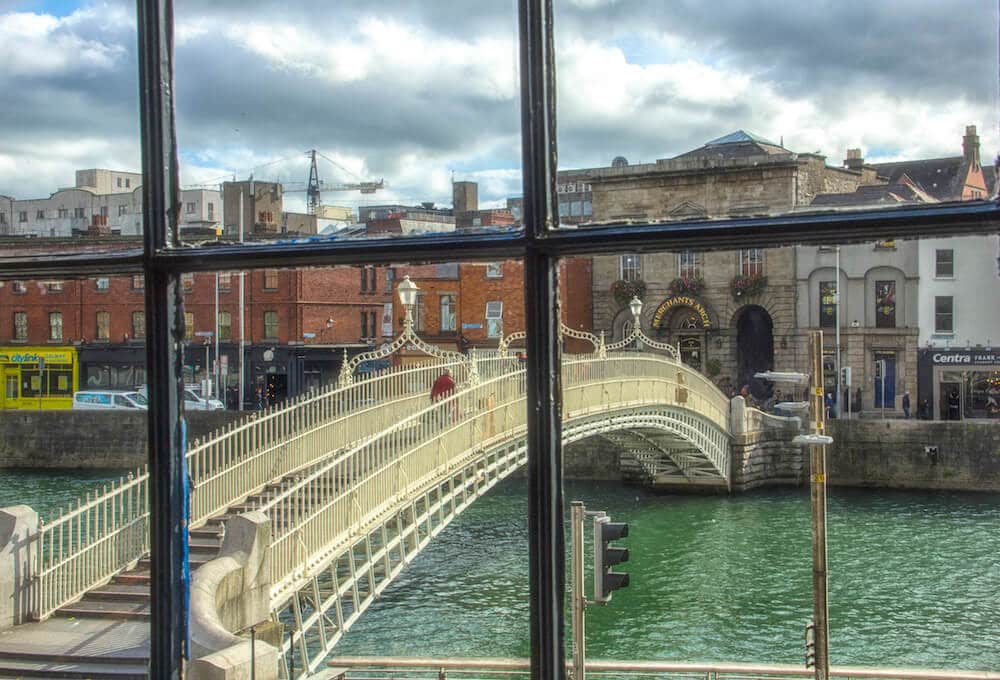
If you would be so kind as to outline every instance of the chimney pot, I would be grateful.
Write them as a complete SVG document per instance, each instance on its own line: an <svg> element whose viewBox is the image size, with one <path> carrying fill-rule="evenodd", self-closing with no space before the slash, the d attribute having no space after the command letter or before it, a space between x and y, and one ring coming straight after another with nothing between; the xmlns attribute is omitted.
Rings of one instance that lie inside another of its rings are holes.
<svg viewBox="0 0 1000 680"><path fill-rule="evenodd" d="M849 148L844 162L844 166L853 170L860 170L864 164L862 153L860 148Z"/></svg>

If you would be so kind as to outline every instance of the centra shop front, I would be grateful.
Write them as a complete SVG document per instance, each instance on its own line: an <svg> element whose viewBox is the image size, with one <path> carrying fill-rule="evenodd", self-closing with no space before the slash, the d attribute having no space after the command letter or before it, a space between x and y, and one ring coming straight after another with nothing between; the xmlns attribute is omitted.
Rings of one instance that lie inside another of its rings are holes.
<svg viewBox="0 0 1000 680"><path fill-rule="evenodd" d="M0 346L0 373L3 383L3 390L0 394L0 409L68 409L72 407L72 397L78 386L77 363L77 353L75 347L20 347Z"/></svg>
<svg viewBox="0 0 1000 680"><path fill-rule="evenodd" d="M918 352L918 416L936 420L953 420L975 418L1000 419L1000 349L971 348L962 350L925 349Z"/></svg>

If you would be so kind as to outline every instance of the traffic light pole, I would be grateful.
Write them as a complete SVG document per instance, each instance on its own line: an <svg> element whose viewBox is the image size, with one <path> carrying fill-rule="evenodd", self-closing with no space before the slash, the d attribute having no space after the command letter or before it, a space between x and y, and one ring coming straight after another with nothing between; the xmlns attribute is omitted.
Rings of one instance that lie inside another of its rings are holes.
<svg viewBox="0 0 1000 680"><path fill-rule="evenodd" d="M827 586L826 469L825 444L810 445L810 478L812 521L813 593L815 644L815 680L829 680L828 590ZM813 383L812 396L813 432L818 435L825 435L825 417L823 381L823 331L812 331L810 337Z"/></svg>
<svg viewBox="0 0 1000 680"><path fill-rule="evenodd" d="M584 543L583 533L585 518L585 505L579 501L572 501L571 506L571 529L572 551L571 559L572 585L572 644L573 680L585 680L585 611L586 603L584 587L585 568Z"/></svg>

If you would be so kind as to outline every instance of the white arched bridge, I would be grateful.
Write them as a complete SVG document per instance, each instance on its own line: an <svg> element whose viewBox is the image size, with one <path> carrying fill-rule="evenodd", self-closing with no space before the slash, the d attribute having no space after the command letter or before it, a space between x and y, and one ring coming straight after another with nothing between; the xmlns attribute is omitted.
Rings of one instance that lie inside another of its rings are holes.
<svg viewBox="0 0 1000 680"><path fill-rule="evenodd" d="M337 386L252 415L191 446L188 452L192 569L217 554L222 520L253 510L263 514L270 534L262 563L270 618L285 624L278 652L284 676L294 675L289 666L314 670L351 624L431 538L469 504L526 462L526 399L524 367L503 342L494 356L440 353L430 364L392 368L360 381L347 375ZM624 350L623 343L605 347L601 340L593 354L568 356L562 362L563 436L566 443L599 436L619 445L623 461L655 483L729 487L730 446L729 401L706 377L680 362L673 347L657 344L658 353ZM32 546L27 617L36 621L67 614L82 618L113 589L143 583L128 576L148 568L148 474L141 470L39 529ZM453 393L433 403L429 398L432 384L448 367L457 383ZM132 612L143 615L141 601Z"/></svg>

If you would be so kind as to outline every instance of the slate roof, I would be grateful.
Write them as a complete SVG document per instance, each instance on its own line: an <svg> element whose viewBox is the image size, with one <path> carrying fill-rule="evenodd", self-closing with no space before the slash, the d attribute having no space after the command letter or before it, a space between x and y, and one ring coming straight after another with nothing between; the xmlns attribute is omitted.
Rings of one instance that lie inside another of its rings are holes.
<svg viewBox="0 0 1000 680"><path fill-rule="evenodd" d="M906 184L901 183L885 185L865 185L858 188L855 192L819 194L812 201L811 206L826 206L830 207L851 206L875 206L935 202L928 195Z"/></svg>
<svg viewBox="0 0 1000 680"><path fill-rule="evenodd" d="M967 173L967 166L963 156L955 157L873 164L879 176L887 178L890 185L898 183L904 174L929 194L939 201L955 200L961 193L962 184Z"/></svg>
<svg viewBox="0 0 1000 680"><path fill-rule="evenodd" d="M703 146L676 156L671 160L701 158L741 158L766 155L790 154L791 152L777 144L763 138L740 130L731 133L708 142Z"/></svg>

